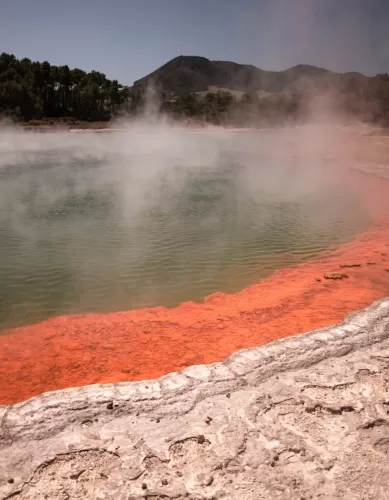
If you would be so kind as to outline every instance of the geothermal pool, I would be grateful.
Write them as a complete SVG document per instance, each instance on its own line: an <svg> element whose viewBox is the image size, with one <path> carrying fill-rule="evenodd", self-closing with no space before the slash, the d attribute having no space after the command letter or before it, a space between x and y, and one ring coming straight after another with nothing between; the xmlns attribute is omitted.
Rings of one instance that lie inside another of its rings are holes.
<svg viewBox="0 0 389 500"><path fill-rule="evenodd" d="M149 130L105 135L34 136L12 135L1 137L0 145L0 330L35 323L54 316L94 312L101 313L155 306L175 306L186 301L200 301L213 292L236 292L271 275L274 271L310 260L325 250L349 241L368 227L369 219L352 184L343 181L342 174L318 158L288 157L269 153L269 146L277 153L277 142L269 134L217 135L160 130L151 135Z"/></svg>

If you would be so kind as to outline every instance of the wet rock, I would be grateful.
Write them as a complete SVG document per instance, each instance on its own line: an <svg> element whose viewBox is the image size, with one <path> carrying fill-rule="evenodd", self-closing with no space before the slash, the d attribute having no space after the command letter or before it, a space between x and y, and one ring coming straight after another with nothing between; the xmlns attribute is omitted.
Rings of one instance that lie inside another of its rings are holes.
<svg viewBox="0 0 389 500"><path fill-rule="evenodd" d="M344 273L339 273L335 272L333 273L326 273L324 274L324 278L328 280L340 280L346 278L348 278L348 274Z"/></svg>

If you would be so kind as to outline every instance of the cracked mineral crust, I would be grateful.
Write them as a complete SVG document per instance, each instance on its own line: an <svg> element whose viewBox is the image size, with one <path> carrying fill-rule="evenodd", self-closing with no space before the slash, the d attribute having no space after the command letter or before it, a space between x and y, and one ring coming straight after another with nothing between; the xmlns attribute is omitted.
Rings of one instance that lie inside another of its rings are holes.
<svg viewBox="0 0 389 500"><path fill-rule="evenodd" d="M341 324L236 353L220 363L192 367L152 381L89 386L47 393L11 406L0 406L0 499L116 499L120 500L153 499L236 499L249 500L272 499L388 499L389 484L389 299L385 299L360 312L351 315Z"/></svg>

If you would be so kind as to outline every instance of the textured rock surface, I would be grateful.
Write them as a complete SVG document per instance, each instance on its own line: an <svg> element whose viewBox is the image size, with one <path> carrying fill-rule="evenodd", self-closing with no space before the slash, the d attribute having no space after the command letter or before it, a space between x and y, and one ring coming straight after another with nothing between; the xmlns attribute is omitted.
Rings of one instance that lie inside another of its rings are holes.
<svg viewBox="0 0 389 500"><path fill-rule="evenodd" d="M389 298L347 318L343 324L236 353L222 363L192 367L153 381L110 385L97 385L48 393L16 405L0 407L1 436L0 447L0 498L33 499L113 498L118 499L248 499L378 499L389 498Z"/></svg>

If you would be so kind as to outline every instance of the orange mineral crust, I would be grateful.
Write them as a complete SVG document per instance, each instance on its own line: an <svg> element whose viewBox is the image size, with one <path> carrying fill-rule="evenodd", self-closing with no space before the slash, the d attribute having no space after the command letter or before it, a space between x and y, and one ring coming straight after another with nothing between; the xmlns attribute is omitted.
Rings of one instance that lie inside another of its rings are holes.
<svg viewBox="0 0 389 500"><path fill-rule="evenodd" d="M389 295L389 187L387 182L365 176L360 188L361 203L365 203L373 220L370 229L351 242L321 255L319 259L288 269L280 270L264 281L234 294L216 293L206 298L202 304L186 303L172 309L162 307L107 314L90 314L53 318L38 324L13 329L0 336L0 403L5 404L17 402L46 391L97 383L107 383L155 378L172 371L179 370L190 365L220 361L237 350L269 342L273 340L308 331L340 321L349 313L364 307L379 298Z"/></svg>

